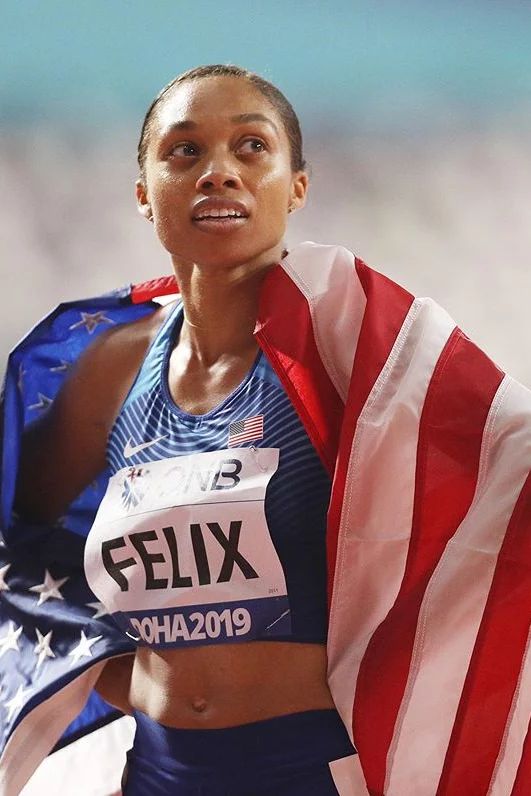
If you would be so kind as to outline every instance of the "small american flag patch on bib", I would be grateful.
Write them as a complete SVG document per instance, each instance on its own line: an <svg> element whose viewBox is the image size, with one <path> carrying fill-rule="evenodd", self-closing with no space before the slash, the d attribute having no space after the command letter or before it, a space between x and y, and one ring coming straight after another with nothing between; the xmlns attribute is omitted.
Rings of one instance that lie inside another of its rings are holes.
<svg viewBox="0 0 531 796"><path fill-rule="evenodd" d="M264 418L263 414L259 415L232 422L229 427L228 446L237 446L245 442L253 440L263 439Z"/></svg>

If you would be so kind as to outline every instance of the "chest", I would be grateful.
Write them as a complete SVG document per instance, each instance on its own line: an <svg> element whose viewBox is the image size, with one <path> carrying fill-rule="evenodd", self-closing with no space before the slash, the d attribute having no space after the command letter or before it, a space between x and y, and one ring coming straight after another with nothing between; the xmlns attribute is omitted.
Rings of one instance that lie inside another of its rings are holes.
<svg viewBox="0 0 531 796"><path fill-rule="evenodd" d="M259 348L255 345L238 354L227 356L210 365L205 365L192 359L177 346L170 356L168 371L168 387L172 399L181 410L192 415L206 414L224 401L238 386L243 380L255 361Z"/></svg>
<svg viewBox="0 0 531 796"><path fill-rule="evenodd" d="M219 643L272 637L323 641L326 624L326 565L325 532L330 482L295 411L265 358L261 358L227 399L209 412L195 416L176 407L160 379L145 378L127 399L109 439L108 457L114 476L86 545L86 569L93 592L123 620L125 631L148 644L187 646L199 643ZM212 627L195 632L195 621L213 622ZM212 633L209 642L202 633Z"/></svg>

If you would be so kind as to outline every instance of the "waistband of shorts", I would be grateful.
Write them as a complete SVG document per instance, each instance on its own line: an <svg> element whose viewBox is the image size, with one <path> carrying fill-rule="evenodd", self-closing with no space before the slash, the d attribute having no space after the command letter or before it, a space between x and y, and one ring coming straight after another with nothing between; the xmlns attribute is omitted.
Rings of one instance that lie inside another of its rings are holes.
<svg viewBox="0 0 531 796"><path fill-rule="evenodd" d="M325 762L352 755L355 751L342 720L335 709L323 709L285 715L238 726L219 729L183 729L168 727L155 721L145 714L135 711L136 731L132 753L137 760L154 760L168 770L220 771L236 767L267 770L270 766L281 766L288 761L290 765Z"/></svg>

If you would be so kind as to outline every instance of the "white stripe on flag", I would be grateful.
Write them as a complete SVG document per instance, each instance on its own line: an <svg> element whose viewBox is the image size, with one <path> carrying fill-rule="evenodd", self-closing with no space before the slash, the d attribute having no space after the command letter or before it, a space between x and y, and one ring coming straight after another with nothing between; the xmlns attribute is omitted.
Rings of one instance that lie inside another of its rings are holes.
<svg viewBox="0 0 531 796"><path fill-rule="evenodd" d="M354 693L360 665L372 635L390 610L399 591L404 572L410 539L415 486L416 458L420 418L427 389L440 355L455 326L448 314L428 299L420 299L413 303L385 366L361 413L352 447L340 529L328 644L329 682L335 702L346 726L351 727ZM366 483L371 483L372 489L366 490ZM397 412L397 404L404 408Z"/></svg>
<svg viewBox="0 0 531 796"><path fill-rule="evenodd" d="M63 796L70 794L77 796L112 796L120 796L121 792L120 784L126 760L126 752L131 748L135 729L135 722L132 716L124 716L79 739L44 759L19 796Z"/></svg>
<svg viewBox="0 0 531 796"><path fill-rule="evenodd" d="M444 552L426 590L420 612L408 682L389 751L386 796L403 796L407 792L418 796L432 796L436 793L469 663L489 592L500 547L517 499L527 476L530 455L524 446L515 446L506 426L505 413L511 416L513 425L529 414L529 394L525 388L506 377L502 382L495 397L485 426L476 493L468 513ZM444 661L439 653L445 649Z"/></svg>
<svg viewBox="0 0 531 796"><path fill-rule="evenodd" d="M13 732L2 754L0 773L0 796L19 796L22 788L40 763L49 753L68 725L80 712L87 701L88 697L106 662L102 661L95 664L61 690L38 705L24 717Z"/></svg>
<svg viewBox="0 0 531 796"><path fill-rule="evenodd" d="M329 766L333 781L337 790L338 796L368 796L368 792L366 786L358 754L353 755L329 762Z"/></svg>
<svg viewBox="0 0 531 796"><path fill-rule="evenodd" d="M307 242L297 246L295 250L281 261L281 265L305 297L309 306L316 346L324 366L340 397L346 401L355 353L366 305L366 297L355 268L354 255L342 246L325 246Z"/></svg>

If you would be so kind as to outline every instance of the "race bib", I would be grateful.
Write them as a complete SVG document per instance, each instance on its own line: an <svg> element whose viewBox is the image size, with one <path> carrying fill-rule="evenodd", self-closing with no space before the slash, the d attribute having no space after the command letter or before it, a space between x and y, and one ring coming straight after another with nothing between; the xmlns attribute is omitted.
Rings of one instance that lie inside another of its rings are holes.
<svg viewBox="0 0 531 796"><path fill-rule="evenodd" d="M88 538L85 553L85 568L88 584L97 597L108 607L127 633L139 643L173 647L290 635L291 625L285 576L266 523L264 503L267 486L278 467L279 449L240 448L176 457L122 469L112 477Z"/></svg>

